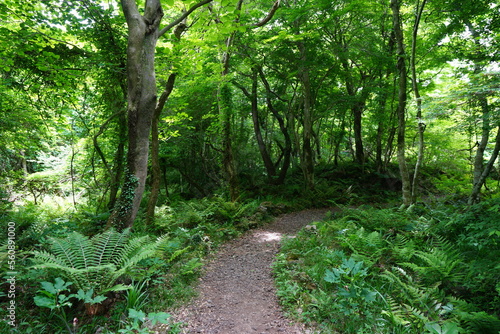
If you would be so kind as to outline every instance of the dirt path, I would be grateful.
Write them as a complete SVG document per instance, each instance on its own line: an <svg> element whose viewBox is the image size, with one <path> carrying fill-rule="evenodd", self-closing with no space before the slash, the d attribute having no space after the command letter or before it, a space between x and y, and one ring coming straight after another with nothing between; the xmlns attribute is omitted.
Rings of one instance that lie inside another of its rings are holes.
<svg viewBox="0 0 500 334"><path fill-rule="evenodd" d="M302 227L314 221L321 220L328 210L324 209L316 209L287 214L277 218L274 222L261 228L249 231L243 236L224 245L207 267L206 272L200 280L199 290L201 294L192 303L173 313L175 321L186 323L183 333L193 334L198 333L221 334L272 333L299 334L311 333L300 324L295 324L284 317L277 300L273 279L270 266L279 249L280 239L285 235L294 234Z"/></svg>

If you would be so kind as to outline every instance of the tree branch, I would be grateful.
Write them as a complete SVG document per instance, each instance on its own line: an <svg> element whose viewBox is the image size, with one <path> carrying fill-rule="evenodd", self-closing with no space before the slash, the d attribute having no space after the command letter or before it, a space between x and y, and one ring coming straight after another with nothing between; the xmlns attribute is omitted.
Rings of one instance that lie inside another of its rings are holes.
<svg viewBox="0 0 500 334"><path fill-rule="evenodd" d="M138 8L135 0L121 0L121 4L124 15L127 21L128 22L131 17L135 15L140 16Z"/></svg>
<svg viewBox="0 0 500 334"><path fill-rule="evenodd" d="M241 90L246 97L250 99L252 96L244 86L235 81L231 81L233 85L234 85Z"/></svg>
<svg viewBox="0 0 500 334"><path fill-rule="evenodd" d="M185 12L179 17L162 29L160 31L158 37L160 37L175 26L180 23L186 18L194 11L198 8L213 1L214 0L202 0L196 4L191 7L190 9Z"/></svg>
<svg viewBox="0 0 500 334"><path fill-rule="evenodd" d="M266 17L259 22L253 25L255 27L262 27L272 19L280 4L280 0L276 0L276 1L273 6L269 12Z"/></svg>

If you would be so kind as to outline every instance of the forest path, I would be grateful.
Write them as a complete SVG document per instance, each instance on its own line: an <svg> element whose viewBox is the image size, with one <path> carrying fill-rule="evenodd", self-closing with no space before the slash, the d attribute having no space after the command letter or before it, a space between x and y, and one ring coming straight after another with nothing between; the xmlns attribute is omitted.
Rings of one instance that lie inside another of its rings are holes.
<svg viewBox="0 0 500 334"><path fill-rule="evenodd" d="M248 231L241 237L231 241L221 247L213 259L208 265L198 287L199 296L189 304L173 313L173 320L186 324L182 332L191 334L198 333L221 334L274 333L297 334L311 333L303 325L293 323L285 318L279 305L271 269L271 265L280 247L280 239L285 235L293 235L301 228L314 221L322 220L329 209L312 209L283 215L278 217L271 223L257 229Z"/></svg>

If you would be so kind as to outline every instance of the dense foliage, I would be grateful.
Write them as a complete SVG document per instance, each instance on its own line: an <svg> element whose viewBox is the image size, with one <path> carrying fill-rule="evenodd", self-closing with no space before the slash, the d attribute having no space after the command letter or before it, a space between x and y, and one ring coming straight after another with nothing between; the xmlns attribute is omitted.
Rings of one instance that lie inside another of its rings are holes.
<svg viewBox="0 0 500 334"><path fill-rule="evenodd" d="M472 207L465 213L457 213L457 208L453 206L436 208L412 207L404 211L392 209L378 209L370 207L351 209L344 207L334 211L329 219L307 227L298 236L286 242L274 265L281 300L293 315L320 327L324 333L497 333L500 329L499 309L500 269L497 258L500 254L499 224L497 219L492 219L492 213L497 210L498 200Z"/></svg>
<svg viewBox="0 0 500 334"><path fill-rule="evenodd" d="M169 322L163 311L193 292L186 288L196 276L204 258L216 245L285 211L313 207L357 206L356 210L346 209L287 243L276 265L284 304L301 308L292 312L333 332L445 332L495 330L499 313L498 258L499 219L497 155L500 151L499 102L499 69L500 7L495 1L423 0L255 0L202 0L94 1L5 0L0 3L0 222L0 259L3 273L0 330L43 333L109 331L146 333L153 324ZM8 306L16 295L16 322L9 324ZM382 204L399 210L358 207L364 204ZM356 327L345 318L357 318Z"/></svg>

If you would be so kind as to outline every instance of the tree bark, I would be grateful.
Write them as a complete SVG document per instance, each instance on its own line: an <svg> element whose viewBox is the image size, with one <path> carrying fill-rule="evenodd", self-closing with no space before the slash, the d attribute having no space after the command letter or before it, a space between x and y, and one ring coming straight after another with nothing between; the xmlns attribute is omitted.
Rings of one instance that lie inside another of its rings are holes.
<svg viewBox="0 0 500 334"><path fill-rule="evenodd" d="M277 179L276 180L276 184L283 184L285 180L291 162L292 148L292 140L287 126L283 117L274 106L271 99L272 93L270 85L267 79L264 74L263 70L259 67L258 69L259 75L264 86L266 90L266 103L268 108L276 119L280 128L280 130L284 136L285 144L283 151L283 162Z"/></svg>
<svg viewBox="0 0 500 334"><path fill-rule="evenodd" d="M156 43L159 36L159 25L164 13L159 0L150 0L145 3L144 16L140 14L135 0L122 0L121 4L128 27L127 64L127 77L128 87L127 94L128 136L127 169L124 183L120 197L110 218L110 223L119 229L132 226L140 206L148 172L149 138L157 97L156 92L156 80L154 64Z"/></svg>
<svg viewBox="0 0 500 334"><path fill-rule="evenodd" d="M252 88L251 93L246 90L247 89L237 83L233 83L243 92L246 97L250 99L251 103L251 110L253 126L258 146L268 177L273 182L276 175L276 170L268 151L262 135L260 124L260 120L258 107L257 84L257 71L254 67L252 70Z"/></svg>
<svg viewBox="0 0 500 334"><path fill-rule="evenodd" d="M232 92L225 78L229 72L231 54L230 49L233 43L235 36L235 32L232 32L230 36L226 39L226 51L223 53L221 61L222 65L222 71L221 73L222 81L219 87L218 94L218 102L219 116L222 135L222 160L225 179L228 187L230 199L232 201L237 201L239 194L239 183L232 144L232 126L231 122L232 104ZM236 10L239 14L244 0L239 0L236 6ZM237 16L235 22L239 22L239 16Z"/></svg>
<svg viewBox="0 0 500 334"><path fill-rule="evenodd" d="M351 73L352 69L349 65L346 57L342 55L342 66L345 72L345 85L348 94L352 100L351 110L353 117L353 126L355 146L355 160L358 164L363 165L365 160L362 132L362 117L365 106L365 102L367 98L367 89L364 87L361 96L357 96L357 90L354 86L353 79ZM360 86L364 86L363 79L360 79ZM348 47L343 45L343 49ZM360 73L360 77L363 77L362 73Z"/></svg>
<svg viewBox="0 0 500 334"><path fill-rule="evenodd" d="M221 122L223 161L223 167L226 181L228 185L230 200L235 201L239 198L239 182L236 170L234 155L232 144L232 126L231 122L232 104L232 93L228 83L223 82L219 90L219 96L218 100L220 121Z"/></svg>
<svg viewBox="0 0 500 334"><path fill-rule="evenodd" d="M477 149L476 154L474 159L473 174L473 187L475 187L479 182L483 173L484 165L484 153L486 149L489 140L490 128L491 130L490 121L490 115L488 102L485 96L478 96L477 99L480 106L482 118L482 125L481 140L477 144Z"/></svg>
<svg viewBox="0 0 500 334"><path fill-rule="evenodd" d="M110 194L109 198L108 207L110 210L114 208L117 200L118 191L120 187L120 182L123 176L124 170L124 164L125 150L127 131L127 121L126 112L121 112L118 117L118 139L119 141L114 159L114 166L112 172L110 190Z"/></svg>
<svg viewBox="0 0 500 334"><path fill-rule="evenodd" d="M416 52L418 32L419 26L424 8L427 0L423 0L419 7L419 2L417 2L416 15L415 21L412 34L412 42L410 62L412 77L412 85L417 107L417 114L416 114L418 130L418 147L417 160L415 166L412 184L412 196L411 194L412 203L416 202L418 193L418 186L420 169L423 163L425 142L424 141L424 134L426 126L422 118L422 100L420 95L416 69Z"/></svg>
<svg viewBox="0 0 500 334"><path fill-rule="evenodd" d="M473 184L471 194L469 198L469 204L473 204L479 202L479 197L481 189L491 169L487 171L486 169L494 157L492 156L485 168L484 161L484 153L488 144L491 127L490 106L487 97L484 93L479 93L472 98L478 103L481 114L482 122L481 140L477 144L477 150L474 158L473 171ZM478 50L480 49L480 35L470 22L466 22L466 25L471 32ZM474 62L474 74L479 74L482 70L482 65L478 62ZM498 135L497 138L495 149L496 150L498 143ZM494 159L492 163L493 166Z"/></svg>
<svg viewBox="0 0 500 334"><path fill-rule="evenodd" d="M146 0L144 7L144 14L141 14L135 0L121 0L121 6L127 23L128 31L127 58L127 94L128 136L127 169L120 197L108 221L108 226L114 226L119 229L132 226L138 212L144 191L148 172L149 139L152 122L157 101L157 93L155 69L155 51L158 38L170 29L181 22L197 8L213 0L203 0L197 3L171 23L160 31L159 27L163 14L162 6L160 0Z"/></svg>
<svg viewBox="0 0 500 334"><path fill-rule="evenodd" d="M499 125L497 132L494 149L490 158L487 164L482 169L482 160L481 163L482 172L477 178L474 174L475 180L471 194L469 198L468 203L470 205L478 203L480 200L480 193L481 189L485 182L487 177L491 171L492 168L498 156L500 149L500 127Z"/></svg>
<svg viewBox="0 0 500 334"><path fill-rule="evenodd" d="M173 90L175 81L177 74L175 73L171 73L168 79L163 92L159 99L153 116L151 132L151 190L146 213L146 224L149 225L154 221L155 210L159 195L161 179L161 168L159 158L159 147L158 124L162 111L167 100Z"/></svg>
<svg viewBox="0 0 500 334"><path fill-rule="evenodd" d="M302 65L300 68L300 77L303 93L303 125L302 142L301 163L305 184L306 190L314 190L314 156L312 148L312 134L313 130L312 126L313 122L312 115L312 97L309 70L307 63L306 47L304 41L300 41L298 45L299 47L300 57Z"/></svg>
<svg viewBox="0 0 500 334"><path fill-rule="evenodd" d="M397 49L397 59L398 87L398 95L397 116L398 120L397 143L397 154L402 185L402 195L403 205L407 206L411 204L411 184L405 158L405 134L406 120L405 116L407 100L407 80L406 75L407 73L405 61L406 57L404 45L404 39L400 17L400 4L399 0L391 0L391 7L393 14L393 26Z"/></svg>

